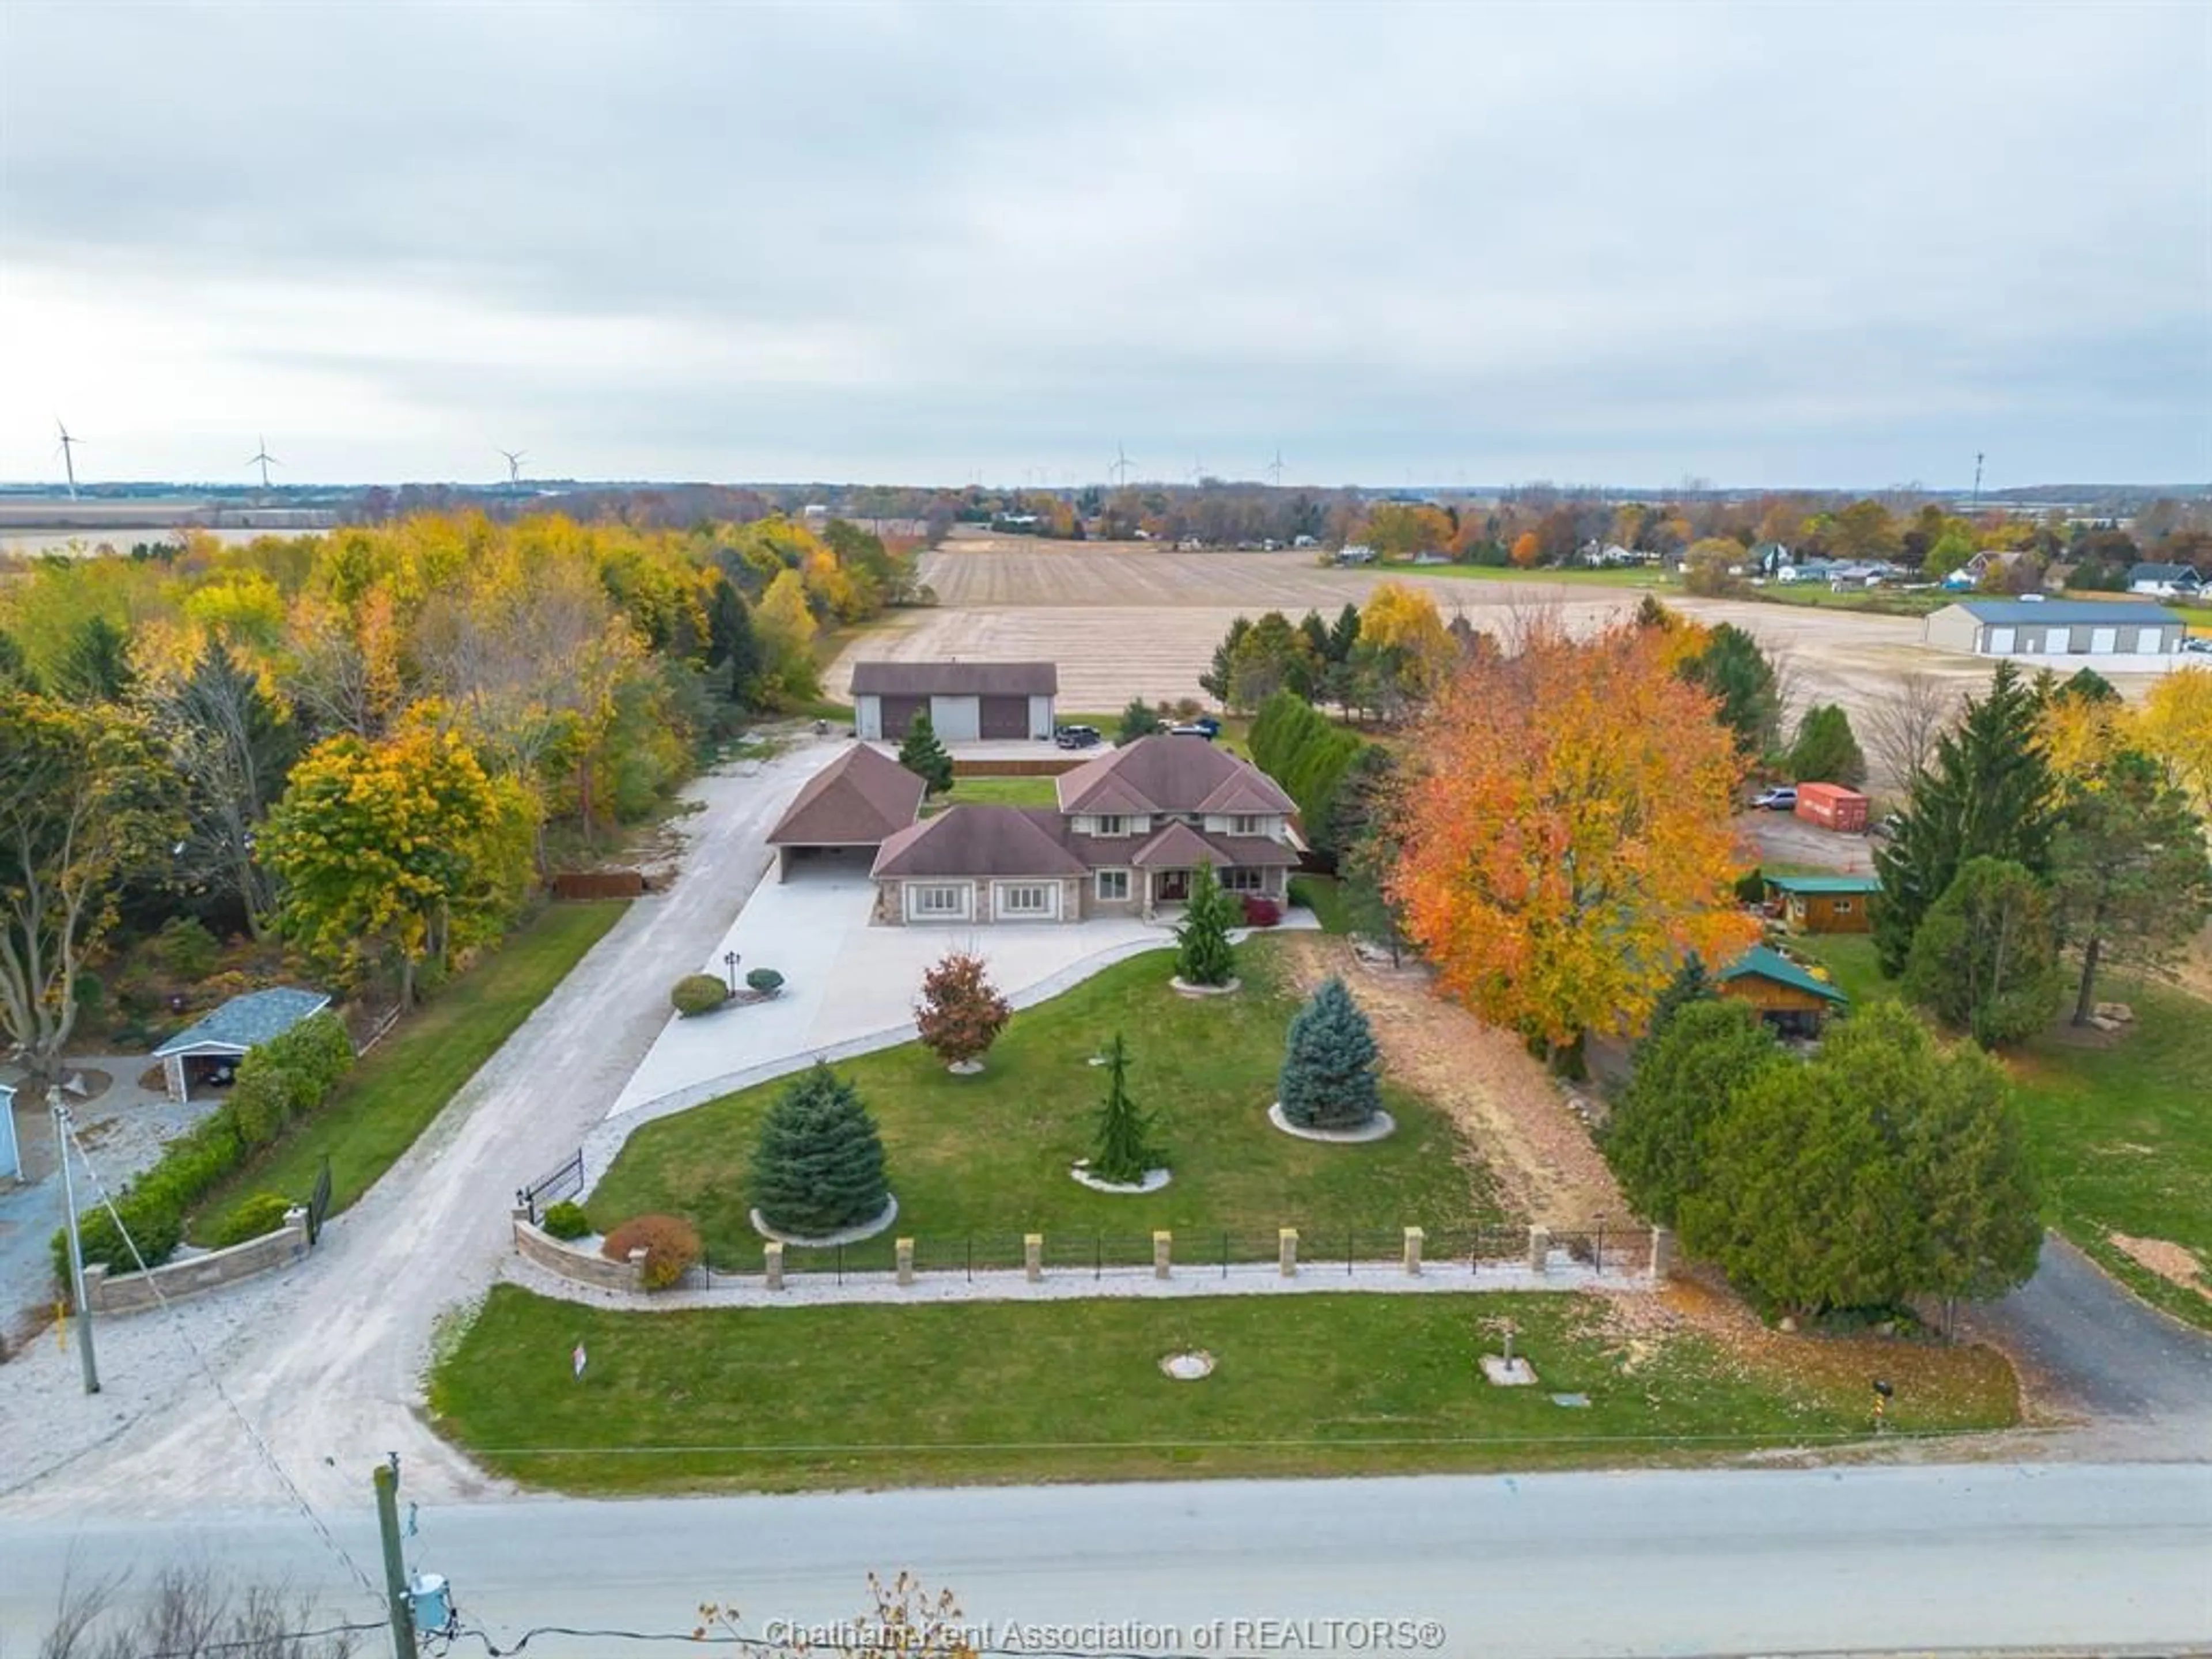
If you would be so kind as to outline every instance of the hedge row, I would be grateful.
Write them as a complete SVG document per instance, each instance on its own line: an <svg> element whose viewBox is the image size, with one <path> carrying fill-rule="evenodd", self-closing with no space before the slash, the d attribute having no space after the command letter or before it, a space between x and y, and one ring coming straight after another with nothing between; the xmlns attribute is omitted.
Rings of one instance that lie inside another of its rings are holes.
<svg viewBox="0 0 2212 1659"><path fill-rule="evenodd" d="M1308 842L1324 854L1334 854L1334 820L1339 787L1371 744L1330 720L1294 691L1278 691L1263 704L1251 727L1249 740L1253 762L1280 785L1297 805Z"/></svg>
<svg viewBox="0 0 2212 1659"><path fill-rule="evenodd" d="M159 1161L135 1179L116 1200L116 1208L147 1267L160 1266L182 1241L186 1219L193 1206L292 1124L321 1106L354 1062L354 1050L341 1021L325 1010L250 1052L240 1063L232 1096L216 1112L167 1146ZM138 1261L104 1205L80 1212L79 1231L85 1262L104 1264L115 1274L137 1271ZM52 1243L57 1282L69 1285L66 1231L58 1228Z"/></svg>

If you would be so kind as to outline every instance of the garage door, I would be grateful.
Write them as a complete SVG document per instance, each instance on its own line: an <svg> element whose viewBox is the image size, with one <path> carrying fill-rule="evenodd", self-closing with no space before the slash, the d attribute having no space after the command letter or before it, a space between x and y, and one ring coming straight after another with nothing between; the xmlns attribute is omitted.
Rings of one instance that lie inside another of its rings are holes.
<svg viewBox="0 0 2212 1659"><path fill-rule="evenodd" d="M1024 696L986 696L981 699L981 736L986 739L1023 739L1029 737L1028 715L1028 698Z"/></svg>
<svg viewBox="0 0 2212 1659"><path fill-rule="evenodd" d="M1998 627L1989 629L1987 650L1990 654L2002 655L2011 654L2015 649L2016 629L2011 628Z"/></svg>
<svg viewBox="0 0 2212 1659"><path fill-rule="evenodd" d="M2111 654L2116 653L2118 632L2117 628L2101 627L2092 629L2091 649L2092 654Z"/></svg>
<svg viewBox="0 0 2212 1659"><path fill-rule="evenodd" d="M880 698L883 739L894 743L902 740L908 733L916 715L927 708L927 697L885 696Z"/></svg>
<svg viewBox="0 0 2212 1659"><path fill-rule="evenodd" d="M2142 655L2152 655L2161 654L2163 651L2163 638L2162 629L2145 625L2137 631L2136 653Z"/></svg>

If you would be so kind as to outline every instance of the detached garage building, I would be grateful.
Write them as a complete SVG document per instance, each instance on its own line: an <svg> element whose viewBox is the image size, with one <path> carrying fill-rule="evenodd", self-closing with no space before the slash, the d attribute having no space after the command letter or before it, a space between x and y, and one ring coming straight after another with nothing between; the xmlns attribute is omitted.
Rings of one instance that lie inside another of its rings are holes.
<svg viewBox="0 0 2212 1659"><path fill-rule="evenodd" d="M777 852L777 880L788 880L796 860L814 856L827 864L836 853L864 854L872 863L881 843L915 823L927 788L924 780L865 744L854 743L807 782L767 837Z"/></svg>
<svg viewBox="0 0 2212 1659"><path fill-rule="evenodd" d="M857 735L864 740L896 743L905 737L917 714L927 711L939 738L945 742L1051 740L1054 732L1054 701L1057 689L1056 665L1048 662L958 662L902 663L863 661L854 665L852 682Z"/></svg>
<svg viewBox="0 0 2212 1659"><path fill-rule="evenodd" d="M2008 599L1966 601L1946 606L1926 617L1923 632L1925 643L1955 651L1988 657L2037 656L2120 659L2168 657L2180 651L2186 628L2181 617L2166 607L2148 603Z"/></svg>

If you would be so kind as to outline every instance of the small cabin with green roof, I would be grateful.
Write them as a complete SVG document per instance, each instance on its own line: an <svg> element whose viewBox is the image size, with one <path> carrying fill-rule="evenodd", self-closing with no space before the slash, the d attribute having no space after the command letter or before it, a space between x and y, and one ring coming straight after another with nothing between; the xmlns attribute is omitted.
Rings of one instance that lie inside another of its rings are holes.
<svg viewBox="0 0 2212 1659"><path fill-rule="evenodd" d="M1818 1036L1830 1012L1840 1012L1849 1003L1844 993L1765 945L1755 946L1712 977L1716 993L1747 1003L1783 1036L1803 1037Z"/></svg>
<svg viewBox="0 0 2212 1659"><path fill-rule="evenodd" d="M1871 874L1831 874L1824 875L1771 875L1765 877L1768 904L1792 931L1811 933L1864 933L1870 930L1869 908L1881 890L1879 878Z"/></svg>

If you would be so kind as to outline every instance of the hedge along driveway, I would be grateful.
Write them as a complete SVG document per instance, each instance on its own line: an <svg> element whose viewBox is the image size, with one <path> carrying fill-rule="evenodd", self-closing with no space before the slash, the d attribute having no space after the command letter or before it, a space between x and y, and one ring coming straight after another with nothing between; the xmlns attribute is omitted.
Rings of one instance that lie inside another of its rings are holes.
<svg viewBox="0 0 2212 1659"><path fill-rule="evenodd" d="M1173 955L1154 951L1114 966L1059 997L1015 1015L978 1077L955 1077L915 1042L861 1057L835 1068L855 1084L882 1133L890 1186L901 1206L896 1233L918 1238L924 1260L945 1266L971 1235L978 1240L977 1262L1019 1263L1019 1234L1043 1231L1051 1260L1150 1261L1152 1230L1174 1231L1180 1259L1206 1261L1227 1246L1239 1260L1271 1257L1279 1225L1300 1227L1308 1255L1340 1254L1351 1232L1363 1256L1394 1254L1407 1224L1443 1236L1498 1220L1485 1176L1443 1114L1412 1092L1384 1085L1384 1102L1401 1126L1394 1137L1365 1146L1321 1146L1285 1136L1266 1121L1295 1000L1282 990L1273 945L1261 938L1239 949L1244 990L1231 998L1183 999L1169 988ZM669 1210L698 1224L715 1264L757 1270L763 1244L747 1220L749 1164L767 1108L787 1082L780 1079L643 1126L627 1142L587 1203L594 1224L605 1230L636 1213ZM1070 1179L1070 1164L1090 1153L1105 1073L1086 1063L1118 1030L1129 1045L1129 1086L1174 1174L1169 1188L1144 1198L1094 1194ZM888 1265L889 1234L847 1254L848 1264Z"/></svg>
<svg viewBox="0 0 2212 1659"><path fill-rule="evenodd" d="M198 1208L190 1231L196 1242L215 1234L229 1211L252 1194L266 1192L303 1200L313 1188L325 1156L331 1159L333 1212L350 1206L409 1148L467 1079L497 1050L624 913L624 901L554 904L514 933L501 946L441 990L433 1001L402 1023L362 1059L325 1107L238 1173Z"/></svg>

